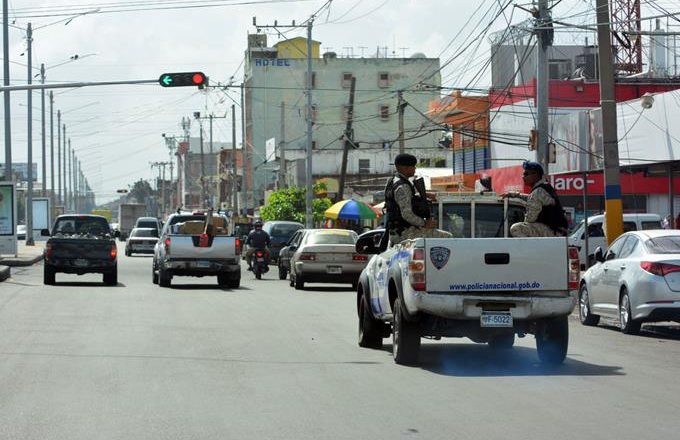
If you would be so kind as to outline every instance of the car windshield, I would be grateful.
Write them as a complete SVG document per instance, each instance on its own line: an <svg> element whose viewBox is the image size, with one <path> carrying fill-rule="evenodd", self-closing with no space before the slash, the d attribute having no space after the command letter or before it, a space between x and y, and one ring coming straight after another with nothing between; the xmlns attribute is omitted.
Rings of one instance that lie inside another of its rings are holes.
<svg viewBox="0 0 680 440"><path fill-rule="evenodd" d="M109 226L105 218L83 216L81 217L66 217L57 219L54 228L54 235L64 235L68 236L75 235L85 235L102 236L110 233Z"/></svg>
<svg viewBox="0 0 680 440"><path fill-rule="evenodd" d="M137 227L140 228L151 228L156 229L158 228L158 224L156 221L152 220L144 220L142 221L138 221L137 223Z"/></svg>
<svg viewBox="0 0 680 440"><path fill-rule="evenodd" d="M291 224L276 224L272 226L270 235L280 237L288 237L298 230L301 229L301 225Z"/></svg>
<svg viewBox="0 0 680 440"><path fill-rule="evenodd" d="M648 251L653 254L680 254L680 236L663 236L648 239L645 243L645 245Z"/></svg>
<svg viewBox="0 0 680 440"><path fill-rule="evenodd" d="M155 229L137 229L132 232L131 236L134 237L158 237L158 231Z"/></svg>
<svg viewBox="0 0 680 440"><path fill-rule="evenodd" d="M345 244L354 245L356 241L357 237L356 233L349 231L318 231L311 234L310 235L307 240L307 244L321 245L322 244Z"/></svg>

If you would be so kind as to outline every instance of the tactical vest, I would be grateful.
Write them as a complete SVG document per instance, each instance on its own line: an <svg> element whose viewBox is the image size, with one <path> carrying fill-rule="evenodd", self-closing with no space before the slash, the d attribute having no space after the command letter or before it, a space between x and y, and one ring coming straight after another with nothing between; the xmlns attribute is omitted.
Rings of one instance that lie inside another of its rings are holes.
<svg viewBox="0 0 680 440"><path fill-rule="evenodd" d="M392 232L400 234L408 227L413 226L404 219L394 196L396 190L399 186L406 185L411 192L412 208L415 215L422 218L427 219L431 217L430 204L426 199L417 194L413 185L406 179L397 174L396 179L390 178L387 183L385 190L385 203L386 227Z"/></svg>
<svg viewBox="0 0 680 440"><path fill-rule="evenodd" d="M568 220L554 188L549 183L544 183L532 188L531 193L538 188L543 188L553 199L556 202L552 205L543 206L541 211L538 216L537 221L546 225L551 228L554 232L565 235L568 229Z"/></svg>

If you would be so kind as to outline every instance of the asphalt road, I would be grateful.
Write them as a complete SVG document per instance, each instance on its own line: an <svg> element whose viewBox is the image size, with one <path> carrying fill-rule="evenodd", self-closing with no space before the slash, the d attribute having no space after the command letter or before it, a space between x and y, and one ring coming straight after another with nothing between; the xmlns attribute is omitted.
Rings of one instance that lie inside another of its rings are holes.
<svg viewBox="0 0 680 440"><path fill-rule="evenodd" d="M218 289L214 279L176 278L170 290L151 284L150 257L125 257L120 254L118 287L104 287L99 276L57 275L57 286L42 286L42 265L14 270L12 279L0 284L0 439L375 439L398 438L445 439L678 439L680 403L680 328L656 325L639 336L625 336L612 327L584 328L573 318L568 358L562 367L547 368L538 363L532 337L522 338L508 354L493 354L487 347L462 339L425 342L419 368L394 365L389 342L383 350L360 349L356 343L355 295L345 286L313 285L303 292L293 290L272 271L261 282L245 272L240 290Z"/></svg>

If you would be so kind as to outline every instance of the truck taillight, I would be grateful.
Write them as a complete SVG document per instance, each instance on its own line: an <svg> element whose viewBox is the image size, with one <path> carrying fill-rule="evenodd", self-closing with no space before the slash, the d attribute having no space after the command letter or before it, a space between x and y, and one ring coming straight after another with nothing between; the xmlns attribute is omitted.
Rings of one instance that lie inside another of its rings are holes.
<svg viewBox="0 0 680 440"><path fill-rule="evenodd" d="M164 240L164 245L166 253L168 253L170 250L171 239L169 237Z"/></svg>
<svg viewBox="0 0 680 440"><path fill-rule="evenodd" d="M117 246L114 244L113 244L110 251L110 257L111 259L115 259L117 256Z"/></svg>
<svg viewBox="0 0 680 440"><path fill-rule="evenodd" d="M235 254L240 256L242 248L241 241L241 240L237 238L236 240L235 238Z"/></svg>
<svg viewBox="0 0 680 440"><path fill-rule="evenodd" d="M46 259L47 258L51 258L53 255L53 251L52 244L48 242L46 245L45 252Z"/></svg>
<svg viewBox="0 0 680 440"><path fill-rule="evenodd" d="M575 290L579 288L580 274L580 264L578 248L574 246L568 246L568 288L571 290Z"/></svg>
<svg viewBox="0 0 680 440"><path fill-rule="evenodd" d="M426 282L425 259L425 248L414 248L411 258L408 265L409 281L413 290L418 291L426 291Z"/></svg>

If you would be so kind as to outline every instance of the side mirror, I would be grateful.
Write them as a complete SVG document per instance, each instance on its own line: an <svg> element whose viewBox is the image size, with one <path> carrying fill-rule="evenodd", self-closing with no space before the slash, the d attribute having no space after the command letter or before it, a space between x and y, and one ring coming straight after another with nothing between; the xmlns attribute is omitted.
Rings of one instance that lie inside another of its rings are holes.
<svg viewBox="0 0 680 440"><path fill-rule="evenodd" d="M295 245L290 245L289 247L290 251L296 251L298 247Z"/></svg>
<svg viewBox="0 0 680 440"><path fill-rule="evenodd" d="M369 231L359 236L359 237L355 245L355 249L357 253L367 255L379 254L381 250L379 246L379 238L377 239L378 243L376 245L376 238L378 237L382 237L384 231Z"/></svg>
<svg viewBox="0 0 680 440"><path fill-rule="evenodd" d="M595 251L594 258L595 256L595 261L599 262L603 262L605 261L603 252L601 247L598 246Z"/></svg>
<svg viewBox="0 0 680 440"><path fill-rule="evenodd" d="M50 236L50 232L49 229L42 229L40 233L42 234L40 235L44 237L48 237Z"/></svg>

